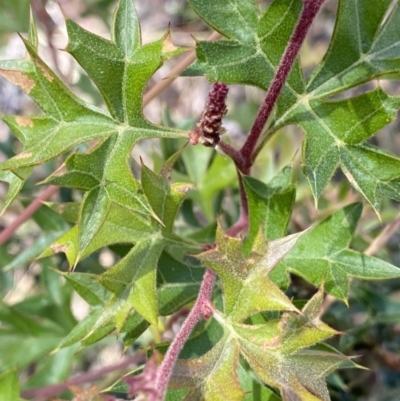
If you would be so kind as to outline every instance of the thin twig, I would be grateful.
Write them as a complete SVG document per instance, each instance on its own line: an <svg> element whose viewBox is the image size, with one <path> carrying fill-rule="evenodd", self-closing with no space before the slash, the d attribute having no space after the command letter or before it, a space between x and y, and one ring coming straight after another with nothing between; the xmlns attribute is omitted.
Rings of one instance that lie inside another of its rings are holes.
<svg viewBox="0 0 400 401"><path fill-rule="evenodd" d="M126 368L131 365L142 363L146 358L145 353L138 353L134 355L124 359L120 362L116 364L104 367L95 371L81 374L62 383L34 389L30 389L22 391L21 396L24 398L28 398L37 401L47 400L67 390L72 386L91 382L115 371Z"/></svg>
<svg viewBox="0 0 400 401"><path fill-rule="evenodd" d="M172 372L179 355L182 349L196 325L202 316L211 299L213 287L215 279L215 274L212 270L207 269L204 275L197 299L194 305L183 324L179 332L169 347L161 365L158 369L155 384L159 399L164 400L165 395Z"/></svg>
<svg viewBox="0 0 400 401"><path fill-rule="evenodd" d="M13 222L0 233L0 245L7 241L14 233L18 228L21 225L26 221L41 207L43 202L47 200L58 192L59 188L52 185L48 187L25 209L23 211Z"/></svg>
<svg viewBox="0 0 400 401"><path fill-rule="evenodd" d="M193 63L196 59L196 55L195 50L191 50L183 60L178 64L169 72L167 76L160 81L152 88L146 93L143 99L143 105L145 106L152 100L161 92L165 89L172 84L172 83L179 75L184 69ZM206 40L211 41L218 39L221 35L219 33L214 31Z"/></svg>
<svg viewBox="0 0 400 401"><path fill-rule="evenodd" d="M364 253L370 256L374 255L383 248L392 236L400 227L400 212L394 220L389 223L382 231L372 242L369 246Z"/></svg>

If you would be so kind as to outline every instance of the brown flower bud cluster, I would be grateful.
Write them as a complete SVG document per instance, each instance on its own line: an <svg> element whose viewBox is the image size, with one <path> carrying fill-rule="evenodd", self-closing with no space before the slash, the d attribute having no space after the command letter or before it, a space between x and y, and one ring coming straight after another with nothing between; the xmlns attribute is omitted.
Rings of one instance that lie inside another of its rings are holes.
<svg viewBox="0 0 400 401"><path fill-rule="evenodd" d="M190 133L190 143L194 145L200 143L208 147L214 147L220 142L220 136L226 131L222 126L222 119L228 111L225 103L228 91L227 85L220 83L215 83L212 90L210 91L209 96L200 120L197 124L197 128Z"/></svg>

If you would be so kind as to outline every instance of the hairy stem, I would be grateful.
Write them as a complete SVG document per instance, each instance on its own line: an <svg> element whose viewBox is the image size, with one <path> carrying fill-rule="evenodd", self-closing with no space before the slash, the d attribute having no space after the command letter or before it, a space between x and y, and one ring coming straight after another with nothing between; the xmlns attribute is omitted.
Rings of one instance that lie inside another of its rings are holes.
<svg viewBox="0 0 400 401"><path fill-rule="evenodd" d="M300 17L293 34L276 71L275 75L269 88L264 101L259 110L255 121L252 127L245 143L240 151L241 155L245 161L245 169L249 170L253 163L253 153L258 140L267 121L280 94L295 61L301 46L312 23L324 1L325 0L303 0L303 8Z"/></svg>
<svg viewBox="0 0 400 401"><path fill-rule="evenodd" d="M217 146L218 146L221 151L232 159L236 166L239 171L244 174L247 174L245 170L245 160L242 156L239 151L226 142L225 142L221 140Z"/></svg>
<svg viewBox="0 0 400 401"><path fill-rule="evenodd" d="M242 148L238 151L230 145L223 141L218 142L218 147L228 156L233 160L238 170L239 182L241 201L241 213L239 219L227 232L228 235L235 236L248 227L248 203L240 173L249 175L257 153L255 151L257 143L268 119L287 79L299 52L301 46L312 23L325 0L303 0L303 8L298 22L277 69L264 101L259 110L254 123L246 140Z"/></svg>
<svg viewBox="0 0 400 401"><path fill-rule="evenodd" d="M241 215L235 224L230 227L226 232L227 236L235 237L239 234L243 232L246 232L248 228L248 216L246 215Z"/></svg>
<svg viewBox="0 0 400 401"><path fill-rule="evenodd" d="M167 390L168 384L170 378L175 364L182 349L196 325L202 316L204 311L211 299L213 287L215 279L215 273L208 269L207 269L204 275L203 279L197 299L192 309L183 324L179 332L171 344L160 366L157 371L155 386L158 394L159 400L164 400L165 394Z"/></svg>

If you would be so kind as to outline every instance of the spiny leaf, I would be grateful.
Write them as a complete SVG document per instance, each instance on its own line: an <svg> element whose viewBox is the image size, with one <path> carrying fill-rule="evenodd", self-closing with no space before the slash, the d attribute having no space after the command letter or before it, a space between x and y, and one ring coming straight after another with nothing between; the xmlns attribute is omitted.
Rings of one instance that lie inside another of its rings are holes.
<svg viewBox="0 0 400 401"><path fill-rule="evenodd" d="M44 257L61 252L65 253L69 262L70 266L74 266L79 259L86 257L95 251L105 246L121 243L133 243L139 241L148 235L154 234L157 230L152 224L151 218L143 214L133 211L114 203L112 203L108 212L107 217L90 243L81 254L79 251L79 231L78 226L75 226L62 237L51 245L40 257Z"/></svg>
<svg viewBox="0 0 400 401"><path fill-rule="evenodd" d="M186 195L189 190L193 189L193 185L182 183L174 184L170 185L167 178L168 170L163 170L159 176L155 174L148 168L144 165L142 165L142 184L143 190L153 210L163 223L164 227L162 230L163 234L167 236L171 234L175 217L178 210Z"/></svg>
<svg viewBox="0 0 400 401"><path fill-rule="evenodd" d="M190 186L184 184L170 185L166 176L169 172L167 162L167 167L163 169L160 175L156 175L143 164L142 169L142 183L144 194L144 203L149 205L160 217L156 220L148 216L131 211L123 205L113 204L104 223L85 252L92 252L102 246L119 243L130 243L135 245L121 260L118 264L99 277L99 282L113 294L108 300L91 333L97 328L114 324L118 331L121 331L130 315L134 310L152 324L156 324L158 316L157 289L156 283L157 271L157 264L162 251L167 245L177 245L184 246L187 242L181 239L173 233L173 223L177 212ZM76 227L68 233L46 253L41 256L47 255L52 251L63 251L71 261L78 254L77 235ZM79 174L77 169L72 171L83 185L91 186L95 176L87 179L85 174ZM111 210L124 211L110 216ZM80 165L78 157L76 164ZM116 234L111 237L110 232Z"/></svg>
<svg viewBox="0 0 400 401"><path fill-rule="evenodd" d="M265 237L269 240L273 240L285 236L295 198L295 190L294 186L291 182L291 167L287 166L266 185L258 180L248 176L243 176L243 182L248 201L249 213L249 231L245 245L245 251L250 250L261 224Z"/></svg>
<svg viewBox="0 0 400 401"><path fill-rule="evenodd" d="M65 274L63 275L65 279L68 283L89 305L94 306L104 306L110 294L103 286L98 283L94 276L87 274L81 273L79 274Z"/></svg>
<svg viewBox="0 0 400 401"><path fill-rule="evenodd" d="M81 215L79 221L79 253L82 254L99 231L107 218L112 204L116 204L133 212L153 215L151 208L143 194L138 193L138 184L134 179L127 162L121 164L119 156L123 156L130 151L124 145L124 141L116 143L118 137L112 136L90 153L85 155L73 154L66 161L66 172L60 176L54 174L47 181L54 184L88 191L85 196L81 208Z"/></svg>
<svg viewBox="0 0 400 401"><path fill-rule="evenodd" d="M130 307L131 301L124 299L121 291L117 297L101 285L98 276L81 273L65 274L66 280L79 295L93 307L89 315L76 326L62 341L54 352L62 348L81 341L83 345L95 342L116 329L123 334L123 340L126 347L130 346L144 330L149 326L145 319ZM157 292L158 311L163 316L170 315L193 300L196 296L201 278L204 273L204 269L193 269L165 253L159 258ZM111 278L110 285L121 285L121 283L115 283ZM135 274L135 270L131 268L131 274Z"/></svg>
<svg viewBox="0 0 400 401"><path fill-rule="evenodd" d="M195 400L214 401L222 401L227 400L240 401L244 398L244 393L240 386L236 372L238 368L239 356L239 351L234 341L230 341L224 338L210 351L200 358L187 361L179 361L174 369L171 387L174 388L188 387L192 389L183 401Z"/></svg>
<svg viewBox="0 0 400 401"><path fill-rule="evenodd" d="M25 181L31 173L32 169L30 168L24 168L17 171L0 171L0 181L8 182L9 186L8 191L3 208L0 211L0 217L8 207L13 201L19 193L23 186Z"/></svg>
<svg viewBox="0 0 400 401"><path fill-rule="evenodd" d="M23 152L2 164L2 169L12 170L17 174L19 169L43 163L68 151L75 146L94 139L100 139L100 145L88 155L73 155L68 159L66 176L53 177L47 181L88 191L84 198L78 223L79 229L78 254L73 263L76 264L107 219L112 203L117 203L134 211L154 215L143 196L138 193L139 189L129 166L129 156L135 143L144 138L166 137L175 138L187 138L186 132L150 124L142 114L142 94L145 86L155 71L162 65L162 61L183 51L172 46L169 32L158 41L141 46L140 30L133 4L130 0L121 0L117 8L112 31L113 40L109 41L87 32L72 22L67 20L70 41L67 49L86 70L89 76L99 88L109 109L110 114L85 103L76 97L38 56L34 45L29 41L24 41L30 60L0 61L0 73L19 86L35 100L45 115L31 117L9 116L3 118L23 144ZM12 180L10 199L14 197L22 183L7 175L6 180Z"/></svg>
<svg viewBox="0 0 400 401"><path fill-rule="evenodd" d="M157 321L158 313L156 287L156 272L157 262L164 245L161 237L143 240L136 244L128 255L122 259L122 261L100 277L100 282L107 288L121 298L126 299L126 303L129 307L119 309L115 318L124 322L132 307L154 325Z"/></svg>
<svg viewBox="0 0 400 401"><path fill-rule="evenodd" d="M317 199L329 180L339 165L352 185L372 206L378 212L383 194L400 201L400 159L375 147L363 143L369 138L376 133L396 117L397 110L400 106L400 98L387 96L380 88L357 97L346 100L338 101L312 100L304 107L299 107L294 111L292 122L297 122L304 131L306 138L303 143L303 149L304 171L310 183L313 194ZM379 175L375 174L379 168Z"/></svg>
<svg viewBox="0 0 400 401"><path fill-rule="evenodd" d="M400 44L398 42L398 24L400 20L400 6L397 2L390 11L393 0L383 0L378 3L374 4L367 0L359 0L354 2L340 1L335 29L331 44L323 61L313 74L308 83L308 89L319 96L335 93L377 77L399 71Z"/></svg>
<svg viewBox="0 0 400 401"><path fill-rule="evenodd" d="M363 143L394 119L400 104L399 98L387 96L380 88L348 100L328 101L326 97L379 77L400 72L400 48L397 29L400 22L400 6L397 2L391 10L392 0L381 1L376 9L369 0L359 0L351 2L340 0L335 30L329 49L324 59L305 85L299 64L295 65L278 100L274 117L268 122L269 126L260 142L285 125L295 123L301 127L306 135L303 144L303 167L316 201L339 166L356 190L379 212L382 195L400 201L400 158ZM260 15L252 0L241 0L234 3L226 1L212 4L203 0L190 0L191 7L209 24L229 39L215 42L197 42L197 62L186 71L185 75L206 75L210 80L239 84L248 84L267 89L283 53L297 19L302 2L294 0L276 0ZM236 34L228 25L226 14L236 22L233 26L240 28ZM383 174L374 174L379 169Z"/></svg>
<svg viewBox="0 0 400 401"><path fill-rule="evenodd" d="M165 42L169 39L168 34L159 40L145 45L141 45L141 38L139 25L132 1L128 0L121 0L117 8L112 29L113 35L113 41L106 40L85 30L70 20L66 21L69 38L68 50L87 72L99 89L105 101L112 116L118 121L125 122L130 125L150 131L157 129L166 134L174 130L153 126L145 120L142 114L142 93L147 82L151 76L162 64L162 60L168 58L170 51L165 52Z"/></svg>
<svg viewBox="0 0 400 401"><path fill-rule="evenodd" d="M297 240L297 235L274 241L266 244L260 234L252 251L247 259L243 255L243 245L241 240L225 236L220 225L217 230L216 238L217 248L207 251L197 256L204 264L216 272L222 281L224 289L224 312L235 321L240 321L251 315L264 310L297 310L290 301L267 276L283 256L287 253Z"/></svg>
<svg viewBox="0 0 400 401"><path fill-rule="evenodd" d="M35 145L43 149L47 146L56 122L63 127L73 124L76 142L69 146L62 145L57 153L52 153L48 158L53 157L88 139L99 138L99 144L87 154L72 154L61 169L52 175L46 182L86 191L79 213L76 226L50 247L41 257L63 251L73 267L82 259L101 247L114 244L130 244L135 245L116 266L105 273L98 281L113 293L105 302L104 310L83 342L89 343L116 328L120 331L133 313L138 313L154 325L157 321L158 313L156 285L156 275L158 258L166 246L183 245L187 243L172 232L176 212L191 186L183 184L169 185L167 173L176 158L168 162L165 171L158 177L143 165L141 187L133 176L129 162L129 156L134 145L139 139L157 137L183 138L188 136L185 132L151 124L144 117L142 111L142 92L152 75L162 64L163 60L181 53L184 49L173 47L169 32L158 41L142 46L139 25L133 4L130 0L121 0L117 6L112 28L112 40L106 40L86 31L71 21L66 22L70 40L67 49L83 67L99 89L109 110L110 115L85 104L72 95L58 79L38 57L30 44L26 44L32 60L20 62L30 74L22 77L16 73L22 82L30 85L29 91L45 113L45 117L39 117L41 126L36 126L36 121L29 119L22 124L27 130L15 127L22 140L27 141L26 131L36 136ZM81 124L87 120L90 128L97 131L96 137L83 138L79 130L86 132L87 128ZM36 131L39 127L46 145L38 141ZM46 160L30 152L38 164ZM95 127L96 122L105 128L103 132ZM44 95L47 91L54 102L50 102ZM5 168L14 168L13 162L9 161ZM64 134L62 139L70 141L71 136ZM27 164L28 156L24 155L22 165ZM101 329L101 335L94 332Z"/></svg>
<svg viewBox="0 0 400 401"><path fill-rule="evenodd" d="M375 280L400 277L400 269L382 260L348 249L363 207L359 202L345 207L312 228L301 236L291 250L282 260L271 275L275 282L283 282L288 279L286 275L288 271L295 273L319 287L324 281L326 291L345 302L349 289L349 283L350 277Z"/></svg>
<svg viewBox="0 0 400 401"><path fill-rule="evenodd" d="M13 158L2 164L2 169L13 169L37 165L53 158L67 151L78 144L100 137L107 137L117 130L117 124L104 112L91 106L86 105L73 94L37 55L30 43L25 40L25 45L31 58L30 60L0 61L0 74L19 86L23 90L32 97L45 114L44 116L21 117L17 116L9 116L3 118L23 144L24 151Z"/></svg>
<svg viewBox="0 0 400 401"><path fill-rule="evenodd" d="M229 39L214 42L198 41L197 46L197 61L185 71L183 75L204 75L213 82L219 81L227 83L240 83L254 85L264 89L268 88L296 22L303 2L294 0L284 0L274 1L264 13L260 13L253 0L238 0L233 3L227 0L211 3L204 0L189 0L190 4L196 13L208 24ZM296 63L284 88L278 107L286 109L296 102L297 97L305 90L300 65Z"/></svg>
<svg viewBox="0 0 400 401"><path fill-rule="evenodd" d="M221 325L224 330L224 335L212 349L199 358L178 361L172 377L171 388L190 388L189 394L184 400L192 399L209 401L231 399L242 401L244 394L238 381L239 355L243 356L258 376L268 385L280 389L284 401L298 400L305 401L330 401L324 377L339 367L355 367L357 366L342 354L311 348L317 343L338 334L318 319L323 298L323 288L305 305L301 314L286 311L281 320L274 320L258 325L249 325L238 323L232 323L231 317L215 311L214 317ZM221 387L224 382L227 386Z"/></svg>

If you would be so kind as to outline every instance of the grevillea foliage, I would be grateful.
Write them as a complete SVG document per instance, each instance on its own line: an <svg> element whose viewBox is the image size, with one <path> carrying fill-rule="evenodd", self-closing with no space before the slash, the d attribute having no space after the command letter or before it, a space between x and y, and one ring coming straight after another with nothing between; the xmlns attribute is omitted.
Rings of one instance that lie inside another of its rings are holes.
<svg viewBox="0 0 400 401"><path fill-rule="evenodd" d="M174 46L169 30L157 41L142 45L140 26L132 0L120 0L114 15L109 41L66 19L69 42L66 49L81 66L98 89L106 107L99 109L76 96L38 55L38 39L33 19L25 44L28 56L22 60L0 61L0 74L22 89L34 100L42 112L35 115L2 117L22 144L22 151L0 165L0 179L10 184L5 208L11 204L36 166L61 157L62 165L41 183L77 190L82 194L80 202L49 203L46 212L59 228L38 257L44 260L43 274L49 281L62 274L66 286L77 292L91 307L89 314L78 323L72 318L62 329L30 317L27 309L1 305L0 318L17 313L36 344L25 355L2 359L2 349L8 342L0 342L0 363L5 372L0 378L0 388L9 391L10 400L19 399L15 369L23 369L40 356L52 352L71 358L78 346L83 349L116 332L127 350L141 334L188 306L190 311L171 344L155 341L143 368L107 389L110 395L87 394L112 400L117 392L147 400L247 400L330 401L326 377L339 368L360 368L352 359L323 342L341 333L321 321L321 310L326 294L347 303L351 279L377 280L400 277L399 269L387 262L349 248L362 212L363 202L379 214L383 199L400 200L400 158L367 142L395 118L400 105L400 96L390 96L379 86L355 96L341 96L347 89L384 77L400 75L400 3L389 0L339 0L334 33L325 57L309 77L305 77L298 54L309 28L323 6L324 0L274 0L264 9L255 0L187 0L200 19L222 35L218 41L196 41L196 60L181 76L202 76L213 85L197 125L186 131L152 123L143 114L143 94L147 83L164 62L189 50ZM319 198L338 168L359 195L359 202L343 205L304 231L287 232L296 198L296 185L290 164L282 169L268 184L252 176L252 165L276 132L291 123L300 127L304 135L301 154L303 172L308 181L317 208ZM224 136L223 118L230 84L251 85L266 91L265 98L242 147L237 149ZM168 157L160 171L155 172L141 161L140 175L133 175L131 151L138 142L149 138L172 139L183 148ZM216 194L225 188L215 178L228 172L233 178L236 170L240 205L237 220L227 227L212 205ZM108 270L74 271L81 261L107 246L116 255L117 263ZM295 274L315 286L315 293L306 300L291 299L287 291ZM56 272L49 268L60 253L65 255L71 272ZM187 223L195 208L209 224L207 228ZM58 299L61 315L67 299ZM30 345L22 341L21 350ZM90 144L83 152L81 144Z"/></svg>

